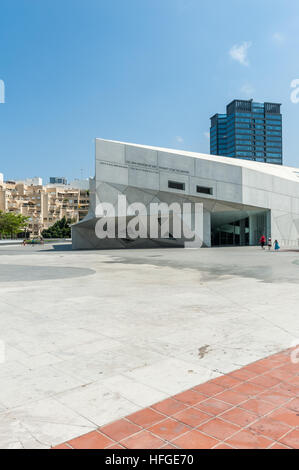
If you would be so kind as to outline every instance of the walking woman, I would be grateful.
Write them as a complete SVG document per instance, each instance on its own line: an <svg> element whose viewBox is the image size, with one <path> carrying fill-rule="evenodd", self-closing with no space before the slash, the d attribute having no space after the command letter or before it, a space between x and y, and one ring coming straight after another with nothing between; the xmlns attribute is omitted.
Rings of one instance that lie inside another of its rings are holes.
<svg viewBox="0 0 299 470"><path fill-rule="evenodd" d="M262 235L260 239L260 244L262 249L264 250L265 242L266 244L266 239L264 235Z"/></svg>

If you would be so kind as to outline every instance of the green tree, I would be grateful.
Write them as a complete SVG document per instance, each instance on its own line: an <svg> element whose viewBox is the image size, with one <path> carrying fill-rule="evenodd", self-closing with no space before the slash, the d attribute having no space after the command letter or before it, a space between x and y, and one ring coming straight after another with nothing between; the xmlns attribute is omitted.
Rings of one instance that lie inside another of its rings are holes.
<svg viewBox="0 0 299 470"><path fill-rule="evenodd" d="M50 227L47 229L43 229L42 234L43 238L70 238L71 236L71 228L70 224L74 222L72 219L66 219L66 217L63 217L63 218L55 223Z"/></svg>
<svg viewBox="0 0 299 470"><path fill-rule="evenodd" d="M19 233L23 232L28 225L29 218L20 214L16 214L12 212L4 212L0 211L0 233L1 237L13 237Z"/></svg>

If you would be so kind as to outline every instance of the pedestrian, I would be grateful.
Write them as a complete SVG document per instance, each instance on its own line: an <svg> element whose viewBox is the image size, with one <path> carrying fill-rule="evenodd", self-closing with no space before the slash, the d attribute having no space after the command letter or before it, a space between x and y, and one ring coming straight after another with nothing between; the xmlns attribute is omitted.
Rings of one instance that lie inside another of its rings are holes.
<svg viewBox="0 0 299 470"><path fill-rule="evenodd" d="M270 236L268 239L268 250L270 251L272 247L272 240Z"/></svg>
<svg viewBox="0 0 299 470"><path fill-rule="evenodd" d="M264 235L262 235L260 239L260 244L262 249L264 249L265 243L266 243L266 239Z"/></svg>
<svg viewBox="0 0 299 470"><path fill-rule="evenodd" d="M275 240L274 245L275 252L276 250L277 252L280 248L278 241L279 240Z"/></svg>

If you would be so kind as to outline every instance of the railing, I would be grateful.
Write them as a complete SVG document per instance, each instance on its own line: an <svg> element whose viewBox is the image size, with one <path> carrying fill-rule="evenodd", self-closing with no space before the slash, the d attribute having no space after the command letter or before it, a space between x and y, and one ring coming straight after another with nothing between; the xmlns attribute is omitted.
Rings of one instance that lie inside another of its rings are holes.
<svg viewBox="0 0 299 470"><path fill-rule="evenodd" d="M283 239L279 241L280 246L282 247L295 248L299 248L299 239L295 240L293 240Z"/></svg>

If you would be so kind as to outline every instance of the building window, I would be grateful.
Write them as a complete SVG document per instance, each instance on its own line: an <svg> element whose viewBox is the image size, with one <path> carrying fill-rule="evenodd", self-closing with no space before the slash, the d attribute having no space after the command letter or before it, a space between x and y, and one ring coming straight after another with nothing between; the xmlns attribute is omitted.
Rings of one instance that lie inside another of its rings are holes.
<svg viewBox="0 0 299 470"><path fill-rule="evenodd" d="M277 131L267 131L267 135L275 135L280 136L281 134L281 132Z"/></svg>
<svg viewBox="0 0 299 470"><path fill-rule="evenodd" d="M197 185L196 189L198 193L207 194L212 195L213 193L213 188L210 187L198 186Z"/></svg>
<svg viewBox="0 0 299 470"><path fill-rule="evenodd" d="M269 152L268 151L267 156L272 157L277 157L281 158L282 156L282 154L280 153L275 153Z"/></svg>
<svg viewBox="0 0 299 470"><path fill-rule="evenodd" d="M168 181L168 188L180 190L185 190L185 183L178 182L172 181Z"/></svg>

